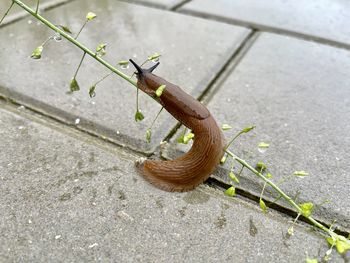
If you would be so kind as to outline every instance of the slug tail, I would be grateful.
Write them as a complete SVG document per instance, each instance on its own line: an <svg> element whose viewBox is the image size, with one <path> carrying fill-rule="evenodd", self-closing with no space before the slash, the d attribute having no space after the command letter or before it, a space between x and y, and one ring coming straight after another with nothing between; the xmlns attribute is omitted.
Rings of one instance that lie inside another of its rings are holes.
<svg viewBox="0 0 350 263"><path fill-rule="evenodd" d="M210 116L208 119L204 120L204 126L209 129L205 132L201 131L201 134L197 136L195 131L195 138L192 147L190 151L176 159L167 161L159 161L147 160L137 166L138 171L142 174L145 179L155 186L163 190L171 192L182 192L191 190L208 179L211 174L219 163L222 157L225 144L221 130L217 126L214 119Z"/></svg>

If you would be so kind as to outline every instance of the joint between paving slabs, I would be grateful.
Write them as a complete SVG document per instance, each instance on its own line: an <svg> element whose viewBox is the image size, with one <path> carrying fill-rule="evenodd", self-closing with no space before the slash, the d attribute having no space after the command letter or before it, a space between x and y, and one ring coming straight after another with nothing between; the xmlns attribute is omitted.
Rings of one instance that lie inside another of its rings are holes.
<svg viewBox="0 0 350 263"><path fill-rule="evenodd" d="M207 87L198 98L203 104L208 104L209 102L228 77L234 72L234 70L256 41L261 33L253 29L244 39L239 46L231 56L226 62L215 77L211 80Z"/></svg>
<svg viewBox="0 0 350 263"><path fill-rule="evenodd" d="M193 0L184 0L180 2L171 7L169 10L174 11L176 11L183 6L188 3L192 1Z"/></svg>

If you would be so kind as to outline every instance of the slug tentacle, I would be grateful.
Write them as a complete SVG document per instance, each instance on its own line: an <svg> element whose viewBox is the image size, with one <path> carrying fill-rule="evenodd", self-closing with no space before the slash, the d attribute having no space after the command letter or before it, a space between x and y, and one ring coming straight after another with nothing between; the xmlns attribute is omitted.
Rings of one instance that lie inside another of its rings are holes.
<svg viewBox="0 0 350 263"><path fill-rule="evenodd" d="M155 161L147 160L137 166L141 174L149 181L156 186L167 191L187 191L192 189L207 179L219 163L224 153L225 141L222 133L215 120L205 106L191 96L186 93L177 86L151 73L159 63L148 69L141 69L134 61L130 60L137 70L138 88L142 90L151 96L155 97L155 91L162 85L166 85L166 88L158 100L168 112L184 125L193 131L195 135L191 149L185 154L173 160L165 161Z"/></svg>

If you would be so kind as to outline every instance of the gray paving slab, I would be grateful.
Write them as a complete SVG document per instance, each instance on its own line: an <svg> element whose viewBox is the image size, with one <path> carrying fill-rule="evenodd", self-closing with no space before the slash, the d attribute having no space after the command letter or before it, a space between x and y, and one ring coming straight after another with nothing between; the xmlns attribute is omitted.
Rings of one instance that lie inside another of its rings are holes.
<svg viewBox="0 0 350 263"><path fill-rule="evenodd" d="M270 1L250 0L229 1L223 0L214 1L206 0L194 0L183 6L181 10L185 12L192 12L201 13L210 16L214 16L241 23L264 29L265 28L275 29L299 33L305 35L311 35L317 38L333 40L332 41L350 44L350 29L349 25L350 13L350 2L346 0L321 0L317 1L299 0L274 0Z"/></svg>
<svg viewBox="0 0 350 263"><path fill-rule="evenodd" d="M154 188L136 174L134 164L137 156L125 152L119 149L101 145L93 140L74 130L59 128L54 124L40 120L40 124L24 117L27 111L11 112L0 109L0 144L5 151L0 151L0 165L1 169L0 182L0 261L5 262L75 262L79 261L124 262L270 262L303 262L307 255L317 257L328 249L325 241L321 236L307 227L296 225L295 235L288 239L283 237L289 225L288 219L270 211L267 215L263 215L256 206L235 198L224 197L222 193L203 185L190 193L169 193ZM333 262L344 262L339 256L334 253Z"/></svg>
<svg viewBox="0 0 350 263"><path fill-rule="evenodd" d="M350 91L349 87L350 67L350 52L345 50L279 35L264 33L258 37L257 41L219 89L207 106L220 124L225 123L231 124L235 129L225 134L230 137L244 127L256 125L256 130L250 135L242 136L230 149L253 164L263 161L267 164L276 181L290 175L295 171L306 170L310 175L304 178L293 178L280 185L291 197L300 191L299 202L309 201L319 204L327 200L331 202L315 210L316 217L328 222L337 219L340 226L349 232L350 226L350 202L349 191L350 179L348 165L350 158ZM241 180L241 187L259 196L262 187L253 176L248 176L248 171ZM270 148L264 153L259 153L257 145L261 142L270 143Z"/></svg>
<svg viewBox="0 0 350 263"><path fill-rule="evenodd" d="M119 143L143 151L153 151L159 143L171 130L176 123L172 117L166 113L162 113L153 130L153 140L151 144L145 143L145 132L161 107L141 93L140 106L146 117L142 123L134 123L136 89L116 77L105 80L96 90L97 95L93 100L88 97L88 88L95 82L108 72L90 58L86 58L78 75L78 80L82 90L74 94L66 94L70 80L74 73L82 55L80 51L65 41L49 43L45 48L42 60L34 61L28 58L35 47L53 33L42 25L28 25L25 20L4 28L0 32L0 38L5 40L0 43L0 58L2 62L0 66L0 93L47 114L54 116L74 125L75 119L80 118L79 127L109 138ZM79 29L87 12L94 11L99 17L89 24L79 38L81 42L93 49L101 42L107 43L107 53L104 58L111 63L131 58L140 63L151 54L155 52L162 54L161 65L156 73L179 85L194 96L198 96L215 76L222 66L250 31L242 28L173 13L116 1L85 1L81 0L70 3L46 13L46 17L58 24L70 25L75 32ZM134 69L130 67L125 72L131 75Z"/></svg>
<svg viewBox="0 0 350 263"><path fill-rule="evenodd" d="M25 12L19 7L15 4L14 4L9 13L4 20L0 26L0 27L8 23L21 18L27 15L27 13ZM70 0L44 0L40 1L40 8L39 10L41 11L46 8L51 7L60 3L68 2ZM10 6L12 1L10 0L0 0L0 18L3 16ZM23 2L27 5L35 9L36 7L37 0L24 0ZM27 23L30 24L35 23L37 22L30 18L28 18Z"/></svg>
<svg viewBox="0 0 350 263"><path fill-rule="evenodd" d="M132 3L141 4L158 7L163 8L170 9L179 4L185 1L183 0L120 0L122 1Z"/></svg>

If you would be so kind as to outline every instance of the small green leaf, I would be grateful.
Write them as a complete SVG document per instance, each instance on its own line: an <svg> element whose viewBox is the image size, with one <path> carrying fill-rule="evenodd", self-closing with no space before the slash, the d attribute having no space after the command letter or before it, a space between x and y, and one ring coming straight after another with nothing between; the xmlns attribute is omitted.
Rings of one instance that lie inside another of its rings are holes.
<svg viewBox="0 0 350 263"><path fill-rule="evenodd" d="M76 79L74 78L73 78L70 83L70 91L72 92L79 91L80 89L79 85Z"/></svg>
<svg viewBox="0 0 350 263"><path fill-rule="evenodd" d="M226 162L227 158L227 154L224 154L220 161L220 164L224 164Z"/></svg>
<svg viewBox="0 0 350 263"><path fill-rule="evenodd" d="M328 262L330 260L330 256L332 252L333 249L331 248L327 250L324 257L323 256L323 261L326 262Z"/></svg>
<svg viewBox="0 0 350 263"><path fill-rule="evenodd" d="M233 172L234 171L230 171L229 175L230 179L234 181L235 183L239 184L239 180Z"/></svg>
<svg viewBox="0 0 350 263"><path fill-rule="evenodd" d="M150 143L151 141L151 137L152 133L151 135L151 129L147 129L146 132L146 139L147 143Z"/></svg>
<svg viewBox="0 0 350 263"><path fill-rule="evenodd" d="M184 144L188 144L189 141L194 138L194 134L190 132L189 134L188 132L188 134L184 136L183 142Z"/></svg>
<svg viewBox="0 0 350 263"><path fill-rule="evenodd" d="M72 34L72 33L69 27L62 25L58 25L58 27L60 27L63 31L67 33Z"/></svg>
<svg viewBox="0 0 350 263"><path fill-rule="evenodd" d="M161 55L157 53L154 53L154 54L148 57L148 61L154 60L159 58Z"/></svg>
<svg viewBox="0 0 350 263"><path fill-rule="evenodd" d="M224 193L226 195L231 196L229 197L235 196L235 188L236 187L232 186L231 187L227 189Z"/></svg>
<svg viewBox="0 0 350 263"><path fill-rule="evenodd" d="M294 234L294 227L292 224L292 226L288 228L287 232L289 236L293 236Z"/></svg>
<svg viewBox="0 0 350 263"><path fill-rule="evenodd" d="M43 48L43 46L41 45L39 46L35 49L31 55L31 58L36 59L40 59L42 54Z"/></svg>
<svg viewBox="0 0 350 263"><path fill-rule="evenodd" d="M254 126L250 126L248 127L244 127L246 128L242 129L241 133L247 133L254 129L256 127Z"/></svg>
<svg viewBox="0 0 350 263"><path fill-rule="evenodd" d="M106 48L107 44L105 43L100 43L96 48L96 53L100 56L102 56L106 54Z"/></svg>
<svg viewBox="0 0 350 263"><path fill-rule="evenodd" d="M266 178L270 179L271 177L272 179L272 174L271 173L267 173L266 176Z"/></svg>
<svg viewBox="0 0 350 263"><path fill-rule="evenodd" d="M184 136L186 135L182 134L178 139L177 142L183 144L184 142Z"/></svg>
<svg viewBox="0 0 350 263"><path fill-rule="evenodd" d="M166 87L166 85L163 85L159 86L155 92L156 96L159 97L161 96Z"/></svg>
<svg viewBox="0 0 350 263"><path fill-rule="evenodd" d="M264 213L267 213L267 207L265 203L261 198L259 201L260 208L263 210Z"/></svg>
<svg viewBox="0 0 350 263"><path fill-rule="evenodd" d="M221 128L222 128L223 131L229 130L232 129L232 128L233 127L228 124L223 124Z"/></svg>
<svg viewBox="0 0 350 263"><path fill-rule="evenodd" d="M316 259L307 258L306 261L306 263L318 263L318 260Z"/></svg>
<svg viewBox="0 0 350 263"><path fill-rule="evenodd" d="M349 250L350 250L350 240L345 238L345 237L338 235L335 237L330 237L326 238L326 239L330 246L335 246L338 252L338 253L342 254Z"/></svg>
<svg viewBox="0 0 350 263"><path fill-rule="evenodd" d="M123 66L125 66L129 64L129 61L125 60L120 60L122 61L118 61L118 65Z"/></svg>
<svg viewBox="0 0 350 263"><path fill-rule="evenodd" d="M309 175L309 173L305 171L295 171L293 174L293 175L301 177L304 177Z"/></svg>
<svg viewBox="0 0 350 263"><path fill-rule="evenodd" d="M327 237L326 239L328 243L330 246L334 246L336 241L336 238L334 237Z"/></svg>
<svg viewBox="0 0 350 263"><path fill-rule="evenodd" d="M89 90L89 94L90 98L92 98L96 96L95 90L96 86L94 85L90 87Z"/></svg>
<svg viewBox="0 0 350 263"><path fill-rule="evenodd" d="M144 116L140 110L137 110L135 114L135 120L136 122L141 121L144 119Z"/></svg>
<svg viewBox="0 0 350 263"><path fill-rule="evenodd" d="M259 148L269 148L269 144L264 142L260 142L258 145Z"/></svg>
<svg viewBox="0 0 350 263"><path fill-rule="evenodd" d="M96 18L98 16L96 14L92 12L88 12L86 16L87 21L90 21Z"/></svg>
<svg viewBox="0 0 350 263"><path fill-rule="evenodd" d="M267 169L267 166L262 162L258 162L256 165L256 169L260 170L258 171L263 171Z"/></svg>
<svg viewBox="0 0 350 263"><path fill-rule="evenodd" d="M299 205L301 209L301 214L306 217L309 217L310 216L312 212L314 207L313 203L309 202L300 204Z"/></svg>

